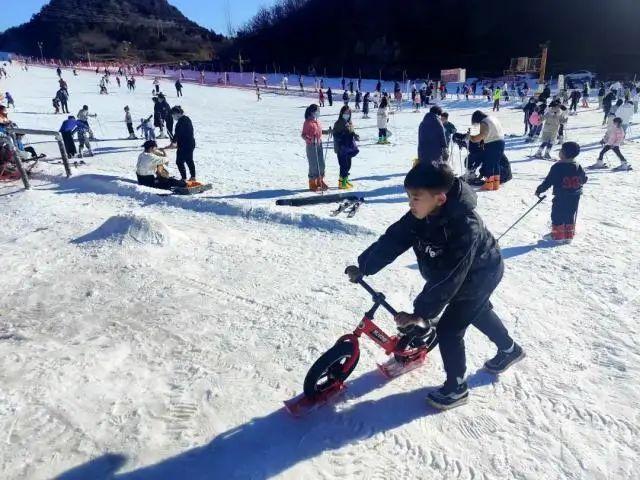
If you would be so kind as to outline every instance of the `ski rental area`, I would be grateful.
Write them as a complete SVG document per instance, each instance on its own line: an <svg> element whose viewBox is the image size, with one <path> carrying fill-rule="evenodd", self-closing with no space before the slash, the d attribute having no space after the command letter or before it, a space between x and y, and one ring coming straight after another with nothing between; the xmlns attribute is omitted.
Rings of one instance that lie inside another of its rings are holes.
<svg viewBox="0 0 640 480"><path fill-rule="evenodd" d="M89 105L93 156L71 159L71 177L67 178L54 137L28 136L23 141L45 155L32 172L29 191L18 181L0 183L1 286L0 317L0 478L40 480L317 479L612 480L640 478L640 364L639 329L640 205L638 201L639 115L631 125L621 151L636 170L585 169L596 162L605 130L595 96L565 126L565 140L582 146L577 161L587 172L572 243L542 240L550 230L551 192L499 241L505 267L504 278L491 298L495 311L527 356L499 376L482 367L497 350L473 325L466 333L468 404L444 412L431 407L425 399L445 378L439 348L433 349L419 368L391 380L377 367L389 358L368 336L360 338L360 360L340 393L306 415L293 416L282 403L302 394L304 379L313 363L343 335L352 332L372 304L372 295L346 277L345 268L410 209L403 182L417 155L419 125L428 109L415 114L409 101L389 117L390 141L380 144L374 106L368 120L354 110L351 121L360 139L350 172L351 194L365 199L356 211L335 213L341 202L299 206L276 206L276 199L338 194L338 164L331 140L324 136L327 192L309 192L303 126L305 110L316 98L263 92L259 102L255 90L184 85L184 96L176 99L173 77L159 80L170 105L180 105L193 124L196 143L194 157L198 181L211 184L210 191L183 196L137 184L136 164L144 139L128 140L124 108L128 105L135 125L152 113L153 77L138 77L135 92L110 82L108 95L98 94L99 75L65 69L71 115ZM525 143L522 104L514 97L493 114L487 97L458 98L451 92L440 104L459 131L466 134L476 109L493 115L502 123L513 179L495 191L477 191L478 213L496 239L537 202L535 191L559 155L555 144L550 159L533 158L541 141ZM55 69L32 66L26 72L14 61L1 85L16 101L7 116L21 128L58 131L67 114L54 114L50 102L59 84ZM412 302L425 285L411 248L388 267L365 280L397 311L413 312ZM342 90L334 92L334 105L321 108L318 121L325 130L338 120ZM389 335L397 334L393 316L380 307L374 322ZM448 163L461 176L467 151L454 145ZM167 150L169 174L176 176L175 150ZM612 151L603 158L611 168L620 164Z"/></svg>

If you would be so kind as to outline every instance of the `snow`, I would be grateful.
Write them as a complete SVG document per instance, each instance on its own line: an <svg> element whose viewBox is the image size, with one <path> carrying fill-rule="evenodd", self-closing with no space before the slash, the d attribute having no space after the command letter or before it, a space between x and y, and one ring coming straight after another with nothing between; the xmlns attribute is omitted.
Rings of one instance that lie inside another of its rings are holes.
<svg viewBox="0 0 640 480"><path fill-rule="evenodd" d="M252 479L381 478L506 479L636 479L639 463L640 349L638 345L640 238L637 173L592 172L581 201L576 240L570 245L548 248L537 240L548 231L550 202L545 201L501 241L508 269L492 300L498 313L529 356L497 379L479 369L494 349L474 328L467 332L468 379L472 389L469 405L438 415L425 405L426 392L443 381L440 355L436 350L423 368L387 383L374 368L385 356L371 341L362 341L362 356L343 400L300 420L283 412L282 401L300 393L306 370L339 336L352 330L371 303L365 292L345 280L342 270L407 209L401 182L415 155L420 115L405 111L391 117L392 146L376 146L375 114L369 121L354 117L363 142L351 172L355 186L368 200L353 219L328 216L334 206L275 207L276 197L306 194L306 161L300 133L306 99L265 94L259 104L251 91L185 85L185 96L177 102L171 81L161 83L172 104L181 103L196 128L198 177L212 183L213 190L194 197L163 197L135 183L135 165L141 142L126 141L123 106L129 104L135 119L151 113L151 79L140 80L134 95L111 84L109 96L98 96L98 76L83 72L76 78L66 71L72 114L86 103L99 117L90 121L100 141L93 145L97 154L66 179L61 165L41 163L28 192L18 183L0 184L0 237L3 294L0 301L0 477L10 479ZM527 158L533 147L516 138L507 139L515 179L495 193L479 193L479 210L490 229L498 236L535 201L533 193L551 163ZM50 104L57 87L54 70L33 68L23 73L15 63L0 88L13 94L18 110L9 114L21 127L57 129L64 117L51 114ZM413 257L408 253L371 280L395 308L408 310L423 285ZM593 164L599 149L601 113L591 108L570 119L567 137L583 144L582 165ZM472 111L489 105L481 100L444 102L453 122L462 132L468 128ZM508 133L522 134L522 112L505 106L498 114ZM37 150L56 157L56 143L45 137L30 137ZM337 183L337 160L330 151L327 178L333 188ZM336 119L340 103L322 110L325 128ZM392 319L381 310L376 321L388 332L394 331ZM632 165L640 152L636 142L622 147ZM452 164L459 170L458 151Z"/></svg>

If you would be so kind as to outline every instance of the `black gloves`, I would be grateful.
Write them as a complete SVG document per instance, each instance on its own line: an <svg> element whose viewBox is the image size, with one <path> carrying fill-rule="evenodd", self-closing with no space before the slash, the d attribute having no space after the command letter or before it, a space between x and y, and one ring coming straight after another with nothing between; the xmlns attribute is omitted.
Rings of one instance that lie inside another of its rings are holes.
<svg viewBox="0 0 640 480"><path fill-rule="evenodd" d="M345 274L349 277L349 281L353 283L358 283L363 277L364 276L357 266L351 265L352 266L348 266L345 270Z"/></svg>

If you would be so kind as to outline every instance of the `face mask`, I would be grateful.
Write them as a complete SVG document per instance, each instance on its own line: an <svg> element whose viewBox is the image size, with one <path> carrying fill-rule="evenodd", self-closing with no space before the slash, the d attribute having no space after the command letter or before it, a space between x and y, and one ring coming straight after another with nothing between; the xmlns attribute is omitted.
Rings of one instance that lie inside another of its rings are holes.
<svg viewBox="0 0 640 480"><path fill-rule="evenodd" d="M343 121L344 119L347 123L350 119L350 114L344 114L342 115Z"/></svg>
<svg viewBox="0 0 640 480"><path fill-rule="evenodd" d="M172 116L173 120L176 121L180 118L180 116L176 114L175 114L173 115Z"/></svg>
<svg viewBox="0 0 640 480"><path fill-rule="evenodd" d="M312 113L312 117L314 120L318 119L319 115L319 114L317 111Z"/></svg>

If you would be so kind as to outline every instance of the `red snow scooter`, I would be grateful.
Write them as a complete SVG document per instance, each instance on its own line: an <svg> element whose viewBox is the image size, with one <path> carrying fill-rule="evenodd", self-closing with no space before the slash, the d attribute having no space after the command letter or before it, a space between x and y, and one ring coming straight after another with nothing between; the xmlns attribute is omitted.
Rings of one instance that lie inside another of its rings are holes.
<svg viewBox="0 0 640 480"><path fill-rule="evenodd" d="M415 325L399 328L400 335L389 336L373 322L374 315L380 306L384 307L394 318L398 313L386 302L384 294L377 292L361 278L358 282L372 297L374 304L352 333L343 336L311 366L305 378L303 393L284 402L286 409L294 416L299 417L314 410L342 392L346 387L344 383L356 366L360 357L359 339L364 333L384 350L385 354L394 356L383 364L378 364L378 368L385 377L391 379L415 369L423 364L427 355L438 343L435 328L430 325Z"/></svg>

